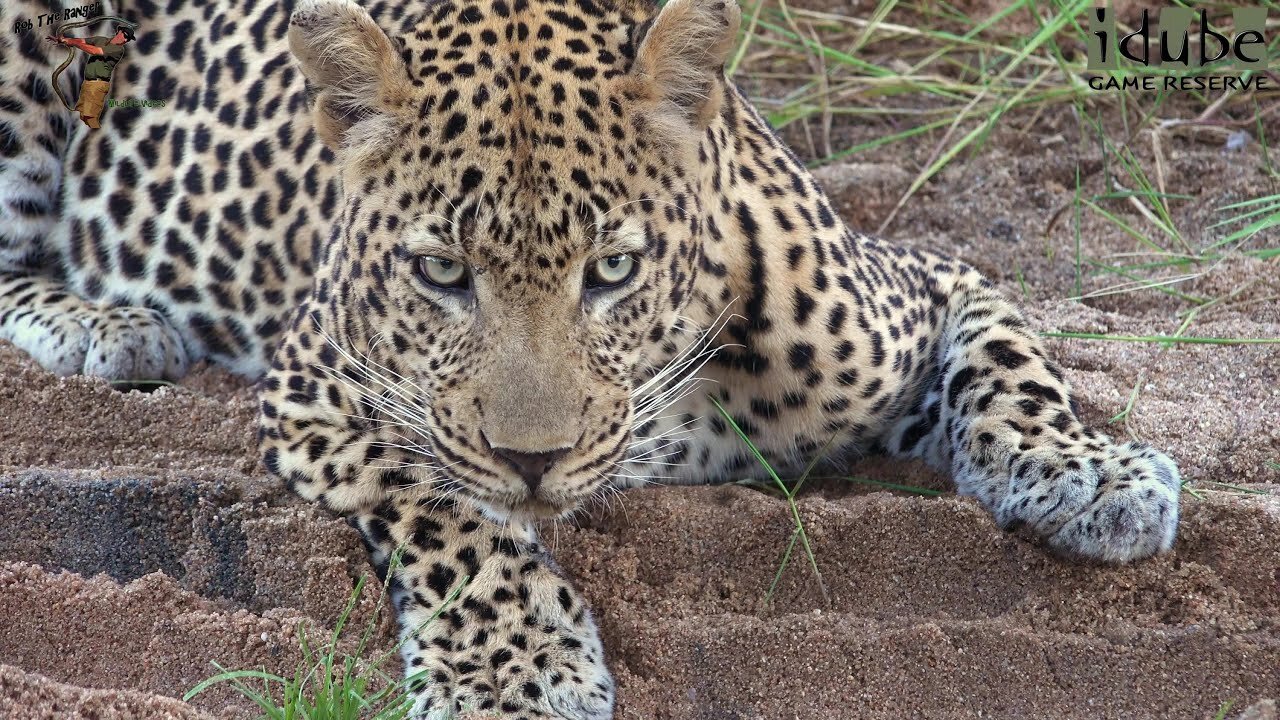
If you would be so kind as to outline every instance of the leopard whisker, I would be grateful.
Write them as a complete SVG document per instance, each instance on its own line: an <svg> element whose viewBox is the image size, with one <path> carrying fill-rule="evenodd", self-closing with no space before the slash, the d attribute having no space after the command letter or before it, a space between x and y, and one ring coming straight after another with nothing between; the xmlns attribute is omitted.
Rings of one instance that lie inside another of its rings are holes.
<svg viewBox="0 0 1280 720"><path fill-rule="evenodd" d="M626 462L640 462L640 464L646 464L669 457L680 454L680 451L674 450L670 452L662 452L669 447L680 445L680 439L674 439L672 441L648 451L634 457L627 457Z"/></svg>
<svg viewBox="0 0 1280 720"><path fill-rule="evenodd" d="M627 446L628 449L634 448L662 438L674 433L680 433L689 432L687 426L697 422L697 418L691 418L669 428L657 435L649 435L633 439ZM658 422L680 416L677 414L671 414L652 418L652 421Z"/></svg>
<svg viewBox="0 0 1280 720"><path fill-rule="evenodd" d="M698 373L726 346L713 344L714 339L727 323L737 316L728 313L736 299L730 301L712 323L651 378L633 391L633 407L637 425L646 424L664 410L686 398L706 379L698 377Z"/></svg>
<svg viewBox="0 0 1280 720"><path fill-rule="evenodd" d="M315 324L318 333L353 366L362 372L367 379L377 383L385 390L407 402L417 404L427 394L411 380L391 370L372 360L368 355L372 348L363 357L357 355L343 347L336 339L322 327L317 319ZM340 381L346 375L333 368L321 366L320 369ZM403 388L406 383L414 390L415 394L406 393ZM393 375L397 381L391 383L382 373ZM377 335L371 345L376 346ZM381 392L376 395L381 399Z"/></svg>
<svg viewBox="0 0 1280 720"><path fill-rule="evenodd" d="M415 404L410 404L388 396L385 392L376 392L371 388L365 386L348 377L329 368L321 368L327 376L344 386L360 399L368 403L373 413L388 416L397 425L407 427L425 438L430 438L430 433L422 429L427 425L427 410ZM368 420L380 420L376 416L353 416ZM379 384L390 387L389 383L379 378ZM395 390L396 393L408 398L403 392Z"/></svg>
<svg viewBox="0 0 1280 720"><path fill-rule="evenodd" d="M609 482L611 478L600 471L596 471L596 475L603 481L596 489L592 491L579 507L570 514L575 515L580 512L590 512L590 508L603 505L609 513L613 513L611 498L618 497L620 507L623 509L624 516L629 518L626 507L623 493Z"/></svg>

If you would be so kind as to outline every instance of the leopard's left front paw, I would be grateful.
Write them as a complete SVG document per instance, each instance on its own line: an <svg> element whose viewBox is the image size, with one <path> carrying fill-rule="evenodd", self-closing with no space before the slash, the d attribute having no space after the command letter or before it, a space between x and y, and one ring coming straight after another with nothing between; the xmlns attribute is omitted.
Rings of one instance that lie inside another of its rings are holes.
<svg viewBox="0 0 1280 720"><path fill-rule="evenodd" d="M1016 455L1010 463L1010 491L995 512L1002 526L1024 526L1043 536L1052 547L1065 554L1117 564L1145 558L1170 549L1177 534L1180 479L1175 463L1165 455L1141 443L1109 444L1100 451L1060 451L1044 446Z"/></svg>

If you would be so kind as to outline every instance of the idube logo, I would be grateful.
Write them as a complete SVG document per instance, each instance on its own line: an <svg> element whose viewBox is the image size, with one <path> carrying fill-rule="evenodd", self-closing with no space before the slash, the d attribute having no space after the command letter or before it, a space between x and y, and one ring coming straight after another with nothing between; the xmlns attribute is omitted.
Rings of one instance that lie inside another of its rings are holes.
<svg viewBox="0 0 1280 720"><path fill-rule="evenodd" d="M1142 10L1138 27L1128 34L1119 35L1114 11L1110 6L1091 9L1087 50L1089 71L1108 74L1104 77L1090 77L1089 85L1098 90L1122 88L1147 90L1270 89L1276 85L1261 71L1268 68L1265 7L1237 8L1231 11L1231 29L1213 28L1204 9L1194 10L1184 7L1169 7L1159 10L1158 25L1152 24L1149 10ZM1117 72L1136 67L1170 72L1117 77ZM1204 70L1190 75L1187 70Z"/></svg>

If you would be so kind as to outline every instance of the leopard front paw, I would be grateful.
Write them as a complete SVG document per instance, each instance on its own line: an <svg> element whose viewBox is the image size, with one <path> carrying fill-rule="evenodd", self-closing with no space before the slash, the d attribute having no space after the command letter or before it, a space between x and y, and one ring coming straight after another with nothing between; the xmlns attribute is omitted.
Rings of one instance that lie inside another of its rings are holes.
<svg viewBox="0 0 1280 720"><path fill-rule="evenodd" d="M3 335L29 354L47 370L61 376L82 374L116 381L177 380L187 373L188 355L179 333L165 317L153 309L140 307L101 307L88 304L63 292L48 295L45 306L12 317Z"/></svg>
<svg viewBox="0 0 1280 720"><path fill-rule="evenodd" d="M188 365L188 358L181 338L176 330L163 315L153 309L138 307L115 307L86 312L78 318L85 334L82 374L120 381L161 380L177 380L185 375Z"/></svg>
<svg viewBox="0 0 1280 720"><path fill-rule="evenodd" d="M1122 563L1145 558L1170 549L1177 531L1180 476L1172 459L1140 443L1107 444L1101 449L1071 448L1060 450L1041 446L1012 456L1009 465L1009 491L996 509L996 518L1003 527L1023 527L1045 538L1049 545L1064 554L1112 563Z"/></svg>
<svg viewBox="0 0 1280 720"><path fill-rule="evenodd" d="M462 653L441 650L440 643L423 651L406 651L411 671L416 667L429 669L422 676L422 687L415 700L413 717L444 720L474 716L522 719L610 720L614 702L614 682L604 662L602 648L593 625L587 633L536 625L517 628L491 628L475 630L471 640L482 640Z"/></svg>
<svg viewBox="0 0 1280 720"><path fill-rule="evenodd" d="M449 608L431 621L434 603L420 592L407 595L400 605L402 624L422 627L403 648L408 673L420 679L414 706L415 716L436 720L492 714L504 718L583 720L607 720L613 716L614 682L605 662L598 631L587 606L566 580L553 571L535 543L512 548L511 556L499 554L491 558Z"/></svg>

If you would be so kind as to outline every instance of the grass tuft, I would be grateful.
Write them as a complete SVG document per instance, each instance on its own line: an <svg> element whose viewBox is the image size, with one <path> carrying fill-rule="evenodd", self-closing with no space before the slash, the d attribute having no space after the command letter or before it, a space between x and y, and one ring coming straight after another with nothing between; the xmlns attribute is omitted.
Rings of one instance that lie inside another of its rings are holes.
<svg viewBox="0 0 1280 720"><path fill-rule="evenodd" d="M880 0L871 12L843 14L796 8L784 0L747 0L741 41L729 69L750 86L767 90L754 93L768 121L777 129L799 124L816 166L893 146L903 148L903 162L914 166L912 179L879 225L883 234L910 200L950 166L975 158L998 127L1024 134L1044 117L1074 117L1087 154L1090 143L1101 164L1076 160L1075 193L1053 215L1045 234L1047 240L1059 217L1069 209L1075 268L1073 301L1127 293L1159 292L1193 309L1223 302L1181 289L1228 257L1280 258L1280 248L1261 244L1280 228L1280 194L1222 205L1219 221L1204 228L1209 239L1197 242L1177 220L1203 200L1168 189L1178 178L1174 160L1178 143L1185 138L1239 148L1255 139L1262 152L1260 172L1277 180L1264 121L1280 111L1271 91L1179 92L1090 88L1086 53L1088 0L1013 0L981 19L965 6L929 0ZM1113 257L1090 257L1082 228L1100 223L1132 243L1136 252ZM1149 76L1179 80L1221 72L1215 65L1177 69L1128 65L1110 74L1122 79ZM1211 23L1229 33L1233 20L1229 7L1208 7ZM1044 149L1051 153L1074 142L1069 130L1061 130ZM1116 283L1094 291L1087 287L1100 276ZM1025 297L1032 291L1019 267L1017 281ZM1266 52L1280 53L1279 35L1271 39ZM833 142L836 130L851 137Z"/></svg>
<svg viewBox="0 0 1280 720"><path fill-rule="evenodd" d="M408 633L390 650L373 660L362 659L375 630L388 592L388 584L384 582L371 618L351 653L340 651L340 642L351 614L357 605L367 578L360 577L332 632L321 647L313 647L303 623L298 624L298 641L303 656L292 677L279 676L262 669L228 670L216 661L212 663L219 673L201 682L182 696L187 702L214 686L227 684L255 704L267 720L407 720L412 709L411 689L426 681L425 670L397 679L382 671L382 667L414 633ZM455 601L470 578L463 578L423 627L432 622ZM387 574L388 582L399 563L404 548L398 548L392 555ZM249 681L261 682L260 688Z"/></svg>

